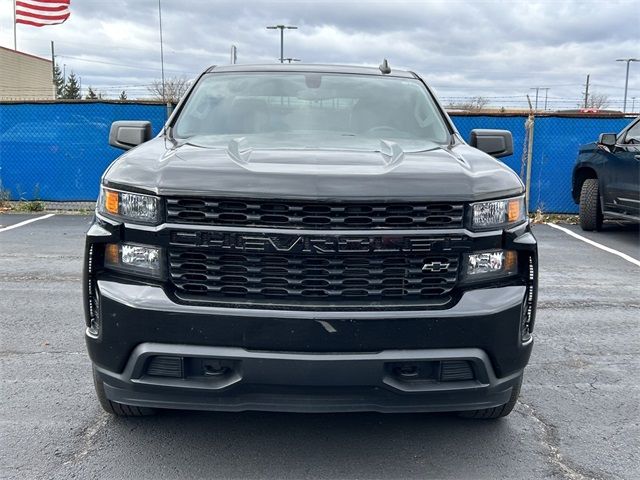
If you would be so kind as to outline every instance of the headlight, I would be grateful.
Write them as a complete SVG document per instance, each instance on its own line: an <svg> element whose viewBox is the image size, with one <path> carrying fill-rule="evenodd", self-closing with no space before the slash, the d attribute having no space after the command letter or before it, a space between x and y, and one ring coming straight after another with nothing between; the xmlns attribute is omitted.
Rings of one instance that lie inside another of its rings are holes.
<svg viewBox="0 0 640 480"><path fill-rule="evenodd" d="M471 204L471 228L474 230L482 230L499 228L503 228L523 222L526 217L524 202L524 196L519 197L487 202L482 202Z"/></svg>
<svg viewBox="0 0 640 480"><path fill-rule="evenodd" d="M144 223L155 224L159 222L159 200L156 196L124 192L119 191L103 187L101 187L100 194L97 205L98 212L119 218L123 220L127 220Z"/></svg>
<svg viewBox="0 0 640 480"><path fill-rule="evenodd" d="M466 281L485 280L497 277L504 277L514 275L518 273L517 262L517 252L510 250L494 250L492 251L480 252L465 254L463 265L463 274Z"/></svg>
<svg viewBox="0 0 640 480"><path fill-rule="evenodd" d="M142 245L122 243L123 244L107 244L105 248L105 267L130 273L146 275L158 278L162 275L162 257L160 248Z"/></svg>

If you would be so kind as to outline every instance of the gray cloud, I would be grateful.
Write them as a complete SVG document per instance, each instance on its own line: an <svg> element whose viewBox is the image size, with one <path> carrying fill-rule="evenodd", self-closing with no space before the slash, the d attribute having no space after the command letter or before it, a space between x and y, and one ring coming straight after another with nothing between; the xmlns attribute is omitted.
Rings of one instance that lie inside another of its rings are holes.
<svg viewBox="0 0 640 480"><path fill-rule="evenodd" d="M607 94L618 102L623 97L624 65L613 62L618 57L639 56L640 0L601 1L378 1L358 2L336 1L195 1L163 0L165 67L169 76L182 74L192 77L211 64L228 63L230 44L238 45L240 63L274 63L279 54L279 38L277 32L265 30L265 25L284 22L297 25L300 30L285 32L285 55L300 58L309 63L348 63L377 65L383 57L389 58L391 65L409 68L423 74L443 98L483 95L491 97L493 105L521 104L532 86L550 86L549 96L558 107L573 108L580 97L586 73L591 73L594 91ZM49 40L55 40L59 63L81 75L84 86L91 85L115 97L122 88L130 92L130 97L145 93L144 85L160 77L157 4L156 0L72 0L72 18L64 25L39 29L19 26L19 49L48 57ZM12 45L11 12L3 7L0 11L0 45ZM640 95L640 65L633 65L630 81L631 95Z"/></svg>

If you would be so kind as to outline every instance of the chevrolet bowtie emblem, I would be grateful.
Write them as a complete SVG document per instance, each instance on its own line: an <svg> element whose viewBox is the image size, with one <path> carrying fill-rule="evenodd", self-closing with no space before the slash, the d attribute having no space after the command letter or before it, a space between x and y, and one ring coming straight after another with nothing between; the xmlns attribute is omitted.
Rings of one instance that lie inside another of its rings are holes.
<svg viewBox="0 0 640 480"><path fill-rule="evenodd" d="M424 272L433 272L435 273L444 271L448 270L448 269L450 265L449 263L444 263L436 261L437 262L432 262L424 264L422 268L423 273Z"/></svg>

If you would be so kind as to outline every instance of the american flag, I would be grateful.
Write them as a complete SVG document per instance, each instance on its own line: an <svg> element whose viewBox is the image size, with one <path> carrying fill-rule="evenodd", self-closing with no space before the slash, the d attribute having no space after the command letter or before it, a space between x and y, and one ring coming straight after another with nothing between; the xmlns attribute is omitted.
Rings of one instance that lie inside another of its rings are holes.
<svg viewBox="0 0 640 480"><path fill-rule="evenodd" d="M15 22L39 27L50 25L60 24L64 22L69 18L70 14L69 8L70 4L70 0L15 0Z"/></svg>

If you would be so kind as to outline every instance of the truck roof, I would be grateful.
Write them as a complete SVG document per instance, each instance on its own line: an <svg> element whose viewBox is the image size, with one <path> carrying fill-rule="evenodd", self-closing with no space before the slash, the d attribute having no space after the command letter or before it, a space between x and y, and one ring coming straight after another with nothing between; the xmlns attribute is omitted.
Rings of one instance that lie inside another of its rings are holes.
<svg viewBox="0 0 640 480"><path fill-rule="evenodd" d="M379 76L387 76L409 78L416 78L414 73L406 70L392 69L390 74L383 74L378 67L353 66L347 65L313 64L302 64L298 63L292 64L281 64L258 64L252 65L243 64L212 66L207 69L206 73L217 72L223 73L232 72L308 72L353 74Z"/></svg>

